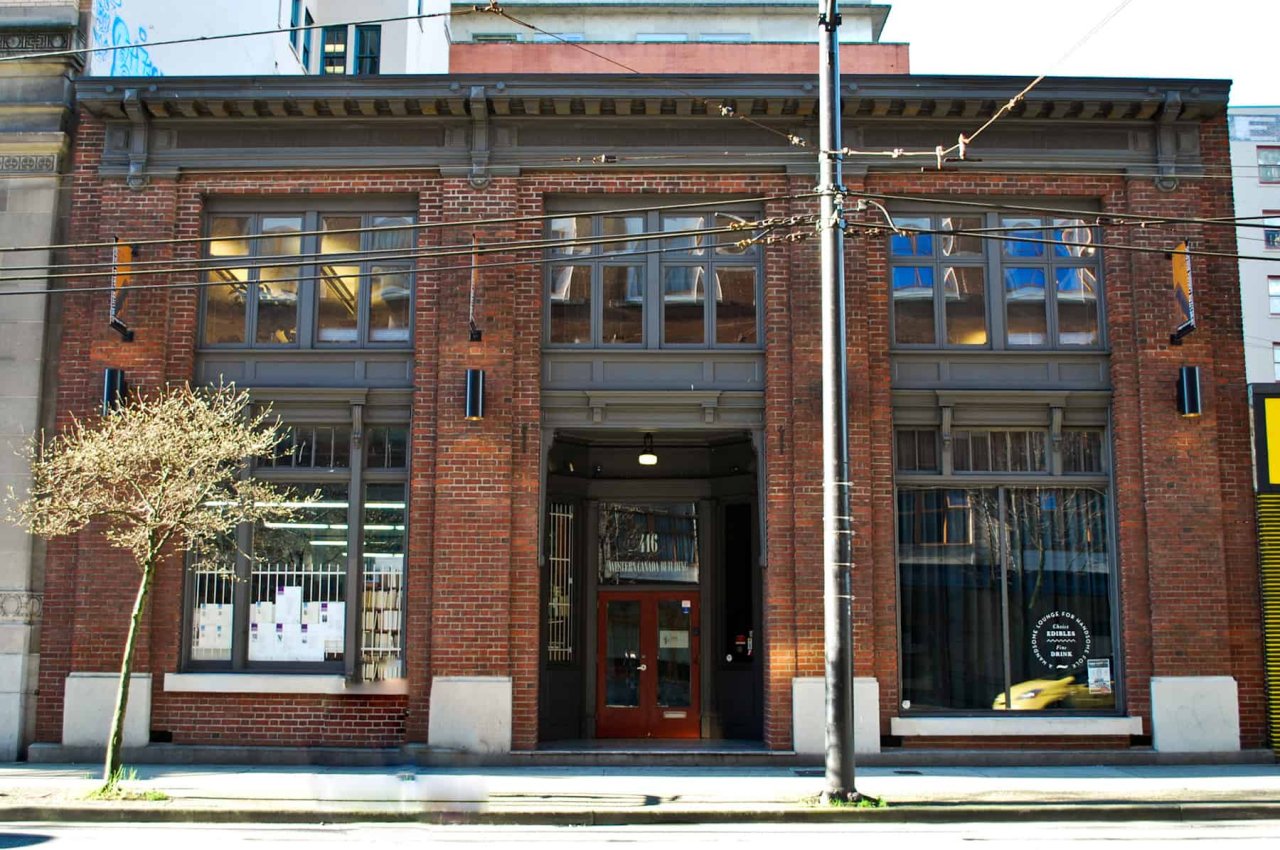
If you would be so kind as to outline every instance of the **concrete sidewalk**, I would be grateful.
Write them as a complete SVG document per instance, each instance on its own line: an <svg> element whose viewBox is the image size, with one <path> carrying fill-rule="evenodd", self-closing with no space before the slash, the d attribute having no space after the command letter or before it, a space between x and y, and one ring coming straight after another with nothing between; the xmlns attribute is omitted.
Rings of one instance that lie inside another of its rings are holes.
<svg viewBox="0 0 1280 850"><path fill-rule="evenodd" d="M824 807L813 802L823 787L821 771L781 767L635 768L604 767L434 768L363 768L192 766L141 766L126 787L135 792L159 791L168 799L100 802L84 799L99 783L96 765L0 765L0 821L341 822L386 821L595 824L879 819L889 821L1094 820L1280 819L1280 765L921 768L863 767L858 774L859 791L886 800L887 808Z"/></svg>

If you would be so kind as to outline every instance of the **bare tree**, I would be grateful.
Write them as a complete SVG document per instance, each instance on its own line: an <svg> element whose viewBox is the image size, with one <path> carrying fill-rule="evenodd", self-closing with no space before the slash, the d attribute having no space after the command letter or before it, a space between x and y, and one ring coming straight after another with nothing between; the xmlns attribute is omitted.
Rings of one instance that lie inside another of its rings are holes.
<svg viewBox="0 0 1280 850"><path fill-rule="evenodd" d="M45 538L73 535L93 525L113 546L129 551L138 567L138 585L122 657L119 685L104 762L104 791L112 791L120 780L122 740L130 677L139 627L155 572L164 559L186 550L197 565L214 556L218 541L232 537L239 523L290 517L291 511L283 506L297 497L246 475L251 459L277 454L277 421L268 410L252 410L247 393L228 386L197 391L183 385L136 395L101 419L74 420L62 433L50 439L33 440L27 448L32 475L29 493L24 499L9 491L9 515L30 533Z"/></svg>

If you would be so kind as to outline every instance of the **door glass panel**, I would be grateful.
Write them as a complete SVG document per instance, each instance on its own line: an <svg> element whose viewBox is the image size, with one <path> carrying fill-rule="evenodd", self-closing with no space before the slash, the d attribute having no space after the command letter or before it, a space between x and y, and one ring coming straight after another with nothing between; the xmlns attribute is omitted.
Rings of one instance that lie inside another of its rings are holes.
<svg viewBox="0 0 1280 850"><path fill-rule="evenodd" d="M657 700L660 707L686 708L691 706L692 654L690 636L690 609L679 601L658 601L658 641Z"/></svg>
<svg viewBox="0 0 1280 850"><path fill-rule="evenodd" d="M639 707L640 605L640 601L611 601L607 603L606 624L605 695L605 702L608 707Z"/></svg>
<svg viewBox="0 0 1280 850"><path fill-rule="evenodd" d="M600 506L600 570L599 579L601 584L698 583L699 572L697 507L694 502L644 505L605 503Z"/></svg>

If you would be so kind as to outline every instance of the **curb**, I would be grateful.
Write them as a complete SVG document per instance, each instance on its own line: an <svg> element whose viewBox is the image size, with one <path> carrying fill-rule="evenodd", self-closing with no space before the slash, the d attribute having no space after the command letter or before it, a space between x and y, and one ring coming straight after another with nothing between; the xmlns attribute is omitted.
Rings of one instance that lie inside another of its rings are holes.
<svg viewBox="0 0 1280 850"><path fill-rule="evenodd" d="M1280 803L1257 803L1116 803L973 805L901 805L878 809L840 808L783 808L770 810L690 809L577 810L573 811L535 810L424 810L382 811L363 809L317 810L295 809L218 809L153 806L0 806L0 822L119 823L251 823L305 824L411 823L434 825L494 825L567 826L862 822L881 823L1050 822L1072 820L1106 821L1164 821L1280 820Z"/></svg>

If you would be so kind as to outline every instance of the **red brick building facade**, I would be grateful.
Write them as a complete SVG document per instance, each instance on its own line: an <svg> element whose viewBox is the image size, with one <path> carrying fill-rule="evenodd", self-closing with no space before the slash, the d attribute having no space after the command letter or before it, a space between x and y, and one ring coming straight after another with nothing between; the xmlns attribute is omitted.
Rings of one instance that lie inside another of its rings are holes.
<svg viewBox="0 0 1280 850"><path fill-rule="evenodd" d="M133 744L460 749L496 754L591 738L748 738L773 751L817 752L822 666L820 324L816 241L735 243L723 222L746 221L745 234L809 233L815 208L812 151L791 148L771 130L813 135L815 95L804 79L773 76L656 81L531 79L229 81L82 81L73 181L72 242L132 241L160 273L127 299L131 343L107 329L105 293L64 294L57 394L60 424L100 407L104 368L122 369L132 388L229 377L275 405L306 447L352 441L332 468L296 460L282 481L338 482L352 523L318 522L346 535L298 544L300 578L268 590L229 587L215 604L177 552L156 583L140 645ZM1232 216L1223 86L1201 81L1049 81L982 140L981 160L944 169L870 154L849 156L848 317L858 748L1254 750L1267 741L1237 267L1231 230L1201 220ZM129 559L92 532L50 546L42 643L39 741L66 746L118 659L134 587ZM979 124L1020 85L993 78L851 78L846 135L859 150L930 149ZM347 623L318 656L272 657L245 644L316 617L317 541L345 553L334 570ZM1193 258L1198 329L1175 347L1167 251L1183 239L1207 253ZM1179 416L1173 384L1181 365L1199 366L1204 415ZM344 264L317 259L341 219L357 234ZM466 419L465 371L484 370L484 418ZM404 517L378 526L392 552L373 555L372 509ZM408 247L373 232L393 219L415 225ZM216 604L232 637L202 644ZM347 320L328 300L343 279L353 282ZM653 471L633 465L646 436L661 459ZM395 277L411 281L411 315L394 303ZM222 279L193 265L242 263ZM725 100L759 125L718 116ZM375 588L368 576L389 564L396 578ZM73 262L101 261L101 249L80 249ZM267 269L266 252L298 279Z"/></svg>

